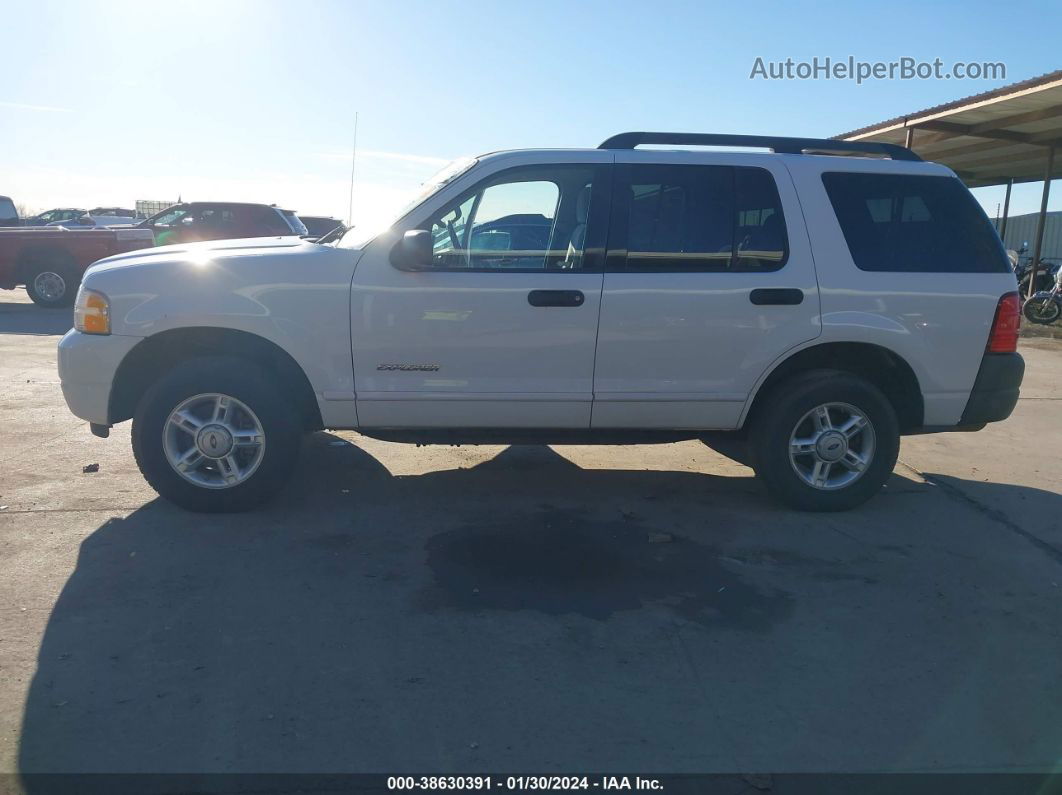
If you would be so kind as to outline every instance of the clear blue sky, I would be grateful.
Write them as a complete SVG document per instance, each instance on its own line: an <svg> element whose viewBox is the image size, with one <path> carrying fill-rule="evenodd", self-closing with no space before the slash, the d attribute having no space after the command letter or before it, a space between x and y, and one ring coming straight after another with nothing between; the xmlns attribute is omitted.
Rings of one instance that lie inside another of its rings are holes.
<svg viewBox="0 0 1062 795"><path fill-rule="evenodd" d="M0 82L0 192L36 209L65 205L128 204L139 198L275 201L302 212L346 216L354 112L359 112L355 221L367 222L401 202L403 195L451 157L502 148L533 146L593 146L612 133L633 128L827 136L1059 68L1062 7L1055 3L964 2L948 8L924 2L846 3L556 2L383 2L260 0L167 3L96 0L92 2L6 2L0 36L6 78ZM753 61L851 56L861 60L1004 61L1007 80L779 81L749 80ZM1039 188L1016 189L1015 212L1037 210ZM977 192L991 215L1001 190ZM1062 207L1062 190L1057 185L1052 208Z"/></svg>

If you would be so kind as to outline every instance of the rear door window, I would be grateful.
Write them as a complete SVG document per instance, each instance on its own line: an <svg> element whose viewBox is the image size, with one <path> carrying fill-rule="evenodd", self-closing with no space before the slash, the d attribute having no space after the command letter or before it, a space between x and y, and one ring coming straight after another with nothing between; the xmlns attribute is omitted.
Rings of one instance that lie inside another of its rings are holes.
<svg viewBox="0 0 1062 795"><path fill-rule="evenodd" d="M610 249L627 251L621 262L611 257L612 266L631 272L722 272L775 270L783 266L787 255L786 230L780 201L772 175L762 168L696 165L636 164L620 167L615 203L616 213Z"/></svg>
<svg viewBox="0 0 1062 795"><path fill-rule="evenodd" d="M253 231L253 236L286 236L292 234L291 228L274 208L265 206L248 206L243 211L247 218Z"/></svg>
<svg viewBox="0 0 1062 795"><path fill-rule="evenodd" d="M729 167L691 166L633 165L627 189L629 204L627 248L627 268L634 271L698 271L727 269L732 258L733 246L732 216L733 212L732 172Z"/></svg>
<svg viewBox="0 0 1062 795"><path fill-rule="evenodd" d="M198 211L194 217L195 223L199 224L205 227L222 231L233 229L236 223L236 213L231 209L206 207Z"/></svg>
<svg viewBox="0 0 1062 795"><path fill-rule="evenodd" d="M821 176L856 267L864 271L968 273L1008 272L1009 265L999 238L981 207L957 178L943 176L829 172Z"/></svg>

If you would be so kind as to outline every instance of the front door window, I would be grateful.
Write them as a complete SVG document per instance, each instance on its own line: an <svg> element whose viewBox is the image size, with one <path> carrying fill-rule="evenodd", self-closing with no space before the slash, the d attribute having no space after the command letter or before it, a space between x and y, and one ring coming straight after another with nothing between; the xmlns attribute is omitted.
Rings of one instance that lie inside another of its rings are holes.
<svg viewBox="0 0 1062 795"><path fill-rule="evenodd" d="M583 269L583 257L594 172L587 166L557 166L517 169L490 180L467 193L430 219L428 223L433 242L433 266L439 270L524 271L575 270Z"/></svg>

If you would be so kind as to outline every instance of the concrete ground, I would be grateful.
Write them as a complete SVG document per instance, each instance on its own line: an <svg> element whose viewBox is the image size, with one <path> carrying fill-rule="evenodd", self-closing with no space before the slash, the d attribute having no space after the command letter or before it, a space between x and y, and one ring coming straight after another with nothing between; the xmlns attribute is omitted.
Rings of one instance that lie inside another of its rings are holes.
<svg viewBox="0 0 1062 795"><path fill-rule="evenodd" d="M297 478L267 510L239 516L193 516L157 499L135 469L125 424L101 441L64 408L55 371L55 346L70 314L40 310L11 292L0 296L0 728L0 771L383 771L387 772L786 771L1054 770L1062 752L1062 480L1062 342L1046 339L1022 342L1028 368L1021 402L1011 420L977 433L906 438L895 474L882 494L855 512L836 515L795 514L770 502L749 471L696 443L639 447L419 448L366 440L353 433L319 433L308 439Z"/></svg>

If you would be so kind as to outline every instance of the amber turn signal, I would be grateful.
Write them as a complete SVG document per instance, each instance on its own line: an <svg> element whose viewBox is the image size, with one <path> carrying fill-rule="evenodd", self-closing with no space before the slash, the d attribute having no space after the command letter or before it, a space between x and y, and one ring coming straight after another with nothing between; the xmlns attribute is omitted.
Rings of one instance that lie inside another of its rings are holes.
<svg viewBox="0 0 1062 795"><path fill-rule="evenodd" d="M81 287L77 296L74 309L74 325L76 330L89 334L109 334L111 330L110 310L109 301L104 294Z"/></svg>

